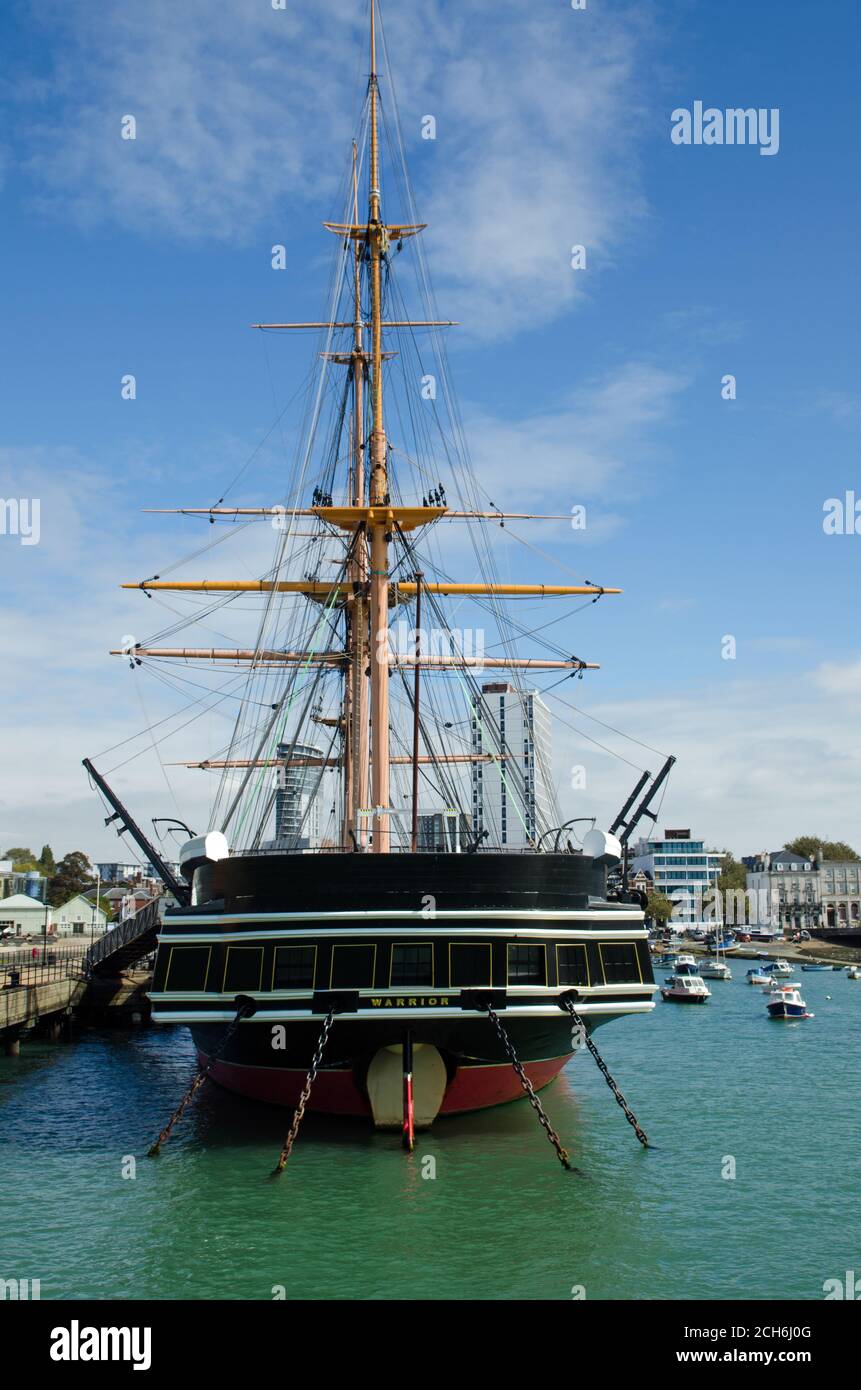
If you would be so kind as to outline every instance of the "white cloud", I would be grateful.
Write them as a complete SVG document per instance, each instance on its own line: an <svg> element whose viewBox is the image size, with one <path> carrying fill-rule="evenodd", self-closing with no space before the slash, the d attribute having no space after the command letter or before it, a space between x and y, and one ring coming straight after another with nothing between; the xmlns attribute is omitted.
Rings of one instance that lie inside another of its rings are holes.
<svg viewBox="0 0 861 1390"><path fill-rule="evenodd" d="M721 679L678 694L658 693L645 699L598 704L600 677L586 689L595 702L580 697L579 704L607 723L677 757L662 807L660 826L686 825L716 848L730 847L738 856L776 846L801 833L814 833L861 847L857 792L861 769L857 737L857 704L842 697L861 692L861 659L840 669L825 667L797 676L790 687L782 675L756 683ZM572 763L583 763L587 769L587 789L576 796L583 813L612 818L636 781L637 773L559 727L557 765L563 789ZM643 768L657 772L662 757L612 736L606 730L561 709L562 716ZM572 805L571 792L562 805Z"/></svg>
<svg viewBox="0 0 861 1390"><path fill-rule="evenodd" d="M54 46L51 117L45 115L45 84L23 75L17 89L31 143L27 165L43 207L86 226L112 223L123 230L193 240L289 240L306 222L309 203L328 199L327 214L337 217L356 104L367 66L363 10L351 0L315 0L315 6L276 11L259 0L237 0L214 8L208 0L152 0L144 6L113 2L51 14L46 34ZM406 140L421 174L420 211L431 223L428 246L446 313L465 321L476 335L491 337L554 317L582 292L644 211L637 173L635 124L637 60L646 47L643 16L602 14L595 25L561 6L532 16L517 0L474 0L467 11L441 0L424 0L419 13L392 5L385 16ZM577 242L587 246L589 271L570 269L570 247ZM421 117L432 112L439 122L436 142L419 140ZM135 141L120 139L120 119L130 113L138 122Z"/></svg>
<svg viewBox="0 0 861 1390"><path fill-rule="evenodd" d="M843 663L831 662L822 664L814 674L815 683L828 694L839 696L845 695L854 696L861 695L861 657L857 660Z"/></svg>

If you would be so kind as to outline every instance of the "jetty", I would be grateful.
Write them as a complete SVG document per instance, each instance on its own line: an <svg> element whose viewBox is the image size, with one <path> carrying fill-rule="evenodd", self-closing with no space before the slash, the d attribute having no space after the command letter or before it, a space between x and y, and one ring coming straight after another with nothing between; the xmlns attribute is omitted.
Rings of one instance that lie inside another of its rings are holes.
<svg viewBox="0 0 861 1390"><path fill-rule="evenodd" d="M35 1034L55 1040L67 1033L73 1017L90 1023L132 1025L150 1016L148 993L152 969L135 967L155 952L161 917L161 899L157 899L98 939L87 950L69 951L50 944L0 955L0 1045L7 1056L18 1056L22 1039Z"/></svg>

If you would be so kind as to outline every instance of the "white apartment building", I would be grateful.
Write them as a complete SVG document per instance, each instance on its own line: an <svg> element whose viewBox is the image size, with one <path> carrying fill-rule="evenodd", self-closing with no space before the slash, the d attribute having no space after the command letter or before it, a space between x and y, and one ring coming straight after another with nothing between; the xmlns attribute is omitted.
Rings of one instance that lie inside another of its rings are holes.
<svg viewBox="0 0 861 1390"><path fill-rule="evenodd" d="M551 763L551 716L538 691L522 692L504 682L487 682L472 702L471 740L474 753L495 755L496 761L474 762L472 769L472 825L475 836L487 831L486 846L522 849L535 842L559 820L555 811Z"/></svg>

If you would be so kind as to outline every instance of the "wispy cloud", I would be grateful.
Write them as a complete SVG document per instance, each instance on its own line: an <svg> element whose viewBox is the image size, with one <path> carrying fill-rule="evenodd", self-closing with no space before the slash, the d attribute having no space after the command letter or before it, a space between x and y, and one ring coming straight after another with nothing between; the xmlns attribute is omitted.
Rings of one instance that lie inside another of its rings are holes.
<svg viewBox="0 0 861 1390"><path fill-rule="evenodd" d="M256 0L238 0L214 10L208 0L151 0L145 7L112 1L52 14L44 35L52 46L51 106L45 108L45 84L24 75L17 88L25 163L43 210L86 226L110 224L139 234L240 242L261 234L278 242L297 230L296 213L325 198L333 216L367 64L363 8L353 0L315 0L313 13L298 5L279 12ZM645 210L637 172L637 57L647 41L641 8L581 15L560 5L530 17L516 0L473 0L467 11L447 0L425 0L419 10L389 6L386 27L407 144L421 149L419 208L428 218L435 271L447 311L487 338L552 318L581 295ZM589 270L571 270L571 245L586 245ZM420 122L426 113L437 119L436 142L421 142ZM121 118L129 114L138 123L136 140L121 139Z"/></svg>
<svg viewBox="0 0 861 1390"><path fill-rule="evenodd" d="M822 836L849 840L861 851L861 823L851 809L856 806L861 757L857 747L857 701L843 698L861 692L861 659L839 668L830 665L800 675L789 688L783 675L758 682L711 683L680 693L592 705L581 698L579 702L606 722L678 758L662 806L660 825L687 824L717 847L729 846L736 854L749 853L786 840L813 825ZM636 779L636 773L557 723L555 733L561 785L568 786L570 765L583 764L587 771L587 786L575 799L569 792L563 801L569 812L612 817ZM562 710L567 719L639 766L657 772L661 757Z"/></svg>

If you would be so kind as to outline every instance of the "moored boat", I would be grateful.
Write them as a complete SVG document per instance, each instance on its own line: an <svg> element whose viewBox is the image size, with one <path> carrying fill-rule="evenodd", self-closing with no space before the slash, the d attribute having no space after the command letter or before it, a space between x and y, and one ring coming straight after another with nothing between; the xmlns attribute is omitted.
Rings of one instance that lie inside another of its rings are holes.
<svg viewBox="0 0 861 1390"><path fill-rule="evenodd" d="M686 973L670 978L661 989L662 998L667 1002L694 1004L703 1004L711 997L711 993L699 975Z"/></svg>
<svg viewBox="0 0 861 1390"><path fill-rule="evenodd" d="M797 984L789 983L783 983L775 986L768 998L766 1007L771 1018L781 1020L813 1018L813 1015L808 1013L806 1003L803 999Z"/></svg>

